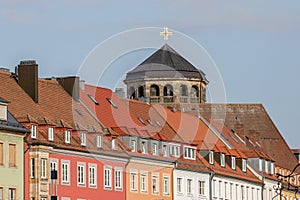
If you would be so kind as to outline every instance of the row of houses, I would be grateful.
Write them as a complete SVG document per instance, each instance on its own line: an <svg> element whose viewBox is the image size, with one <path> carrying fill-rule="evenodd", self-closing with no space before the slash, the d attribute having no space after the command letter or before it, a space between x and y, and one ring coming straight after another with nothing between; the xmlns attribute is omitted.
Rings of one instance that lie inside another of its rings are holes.
<svg viewBox="0 0 300 200"><path fill-rule="evenodd" d="M181 112L154 104L117 97L111 90L86 84L77 77L64 77L44 79L38 77L38 64L34 61L21 61L16 72L4 70L0 72L0 199L52 200L59 199L63 200L106 199L154 199L158 200L187 199L209 200L213 199L232 200L249 200L294 199L300 198L288 186L300 186L300 175L292 180L283 180L282 185L289 185L282 190L274 190L278 183L277 172L287 175L293 168L283 164L274 150L270 151L264 147L263 142L243 136L240 128L230 129L220 122L211 119L204 114L196 115ZM297 161L290 150L283 153L293 157L292 163Z"/></svg>

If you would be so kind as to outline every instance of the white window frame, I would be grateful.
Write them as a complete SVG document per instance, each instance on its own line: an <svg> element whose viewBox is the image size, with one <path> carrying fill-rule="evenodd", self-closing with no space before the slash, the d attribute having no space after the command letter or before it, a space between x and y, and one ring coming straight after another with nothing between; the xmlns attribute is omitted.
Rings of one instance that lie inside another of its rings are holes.
<svg viewBox="0 0 300 200"><path fill-rule="evenodd" d="M245 172L246 172L247 168L247 163L246 159L243 158L242 161L242 171Z"/></svg>
<svg viewBox="0 0 300 200"><path fill-rule="evenodd" d="M88 175L89 179L88 177L89 187L92 188L96 188L97 186L97 164L93 164L89 163L88 166Z"/></svg>
<svg viewBox="0 0 300 200"><path fill-rule="evenodd" d="M147 150L146 145L147 147L147 141L143 140L142 142L141 140L141 150L143 154L144 154L148 153L146 152Z"/></svg>
<svg viewBox="0 0 300 200"><path fill-rule="evenodd" d="M178 194L182 194L183 192L182 188L183 186L183 178L181 177L177 177L176 182L177 192Z"/></svg>
<svg viewBox="0 0 300 200"><path fill-rule="evenodd" d="M31 125L31 138L36 139L37 135L37 129L36 125Z"/></svg>
<svg viewBox="0 0 300 200"><path fill-rule="evenodd" d="M112 150L117 150L116 138L112 138L111 144L112 146Z"/></svg>
<svg viewBox="0 0 300 200"><path fill-rule="evenodd" d="M178 144L170 144L170 154L174 156L175 157L179 157L180 155L180 145Z"/></svg>
<svg viewBox="0 0 300 200"><path fill-rule="evenodd" d="M198 195L200 196L204 196L205 194L205 181L201 180L198 180Z"/></svg>
<svg viewBox="0 0 300 200"><path fill-rule="evenodd" d="M209 151L209 164L213 165L214 163L214 151Z"/></svg>
<svg viewBox="0 0 300 200"><path fill-rule="evenodd" d="M163 178L163 194L165 195L169 195L170 193L170 176L168 175L164 175Z"/></svg>
<svg viewBox="0 0 300 200"><path fill-rule="evenodd" d="M47 159L45 158L41 158L41 179L46 179L47 177Z"/></svg>
<svg viewBox="0 0 300 200"><path fill-rule="evenodd" d="M136 140L131 139L133 140L130 141L130 147L132 152L136 152L137 151L136 148L137 150Z"/></svg>
<svg viewBox="0 0 300 200"><path fill-rule="evenodd" d="M17 189L15 188L9 188L8 191L8 200L17 200L17 196L16 198L17 194Z"/></svg>
<svg viewBox="0 0 300 200"><path fill-rule="evenodd" d="M192 189L193 180L190 178L189 177L186 181L186 188L187 186L186 190L187 188L186 192L187 190L187 195L190 196L191 196L193 192Z"/></svg>
<svg viewBox="0 0 300 200"><path fill-rule="evenodd" d="M148 192L148 172L141 172L140 175L140 181L141 185L140 188L141 192L146 193Z"/></svg>
<svg viewBox="0 0 300 200"><path fill-rule="evenodd" d="M0 187L0 200L4 200L4 189L2 185Z"/></svg>
<svg viewBox="0 0 300 200"><path fill-rule="evenodd" d="M96 138L96 142L97 148L102 148L102 136L101 135L97 135Z"/></svg>
<svg viewBox="0 0 300 200"><path fill-rule="evenodd" d="M104 179L103 177L104 185L104 189L107 190L111 190L112 188L112 167L110 166L104 166Z"/></svg>
<svg viewBox="0 0 300 200"><path fill-rule="evenodd" d="M86 134L85 133L81 133L81 138L80 136L81 140L81 144L82 146L86 146Z"/></svg>
<svg viewBox="0 0 300 200"><path fill-rule="evenodd" d="M168 155L168 145L167 144L163 144L162 147L162 153L164 157L167 157Z"/></svg>
<svg viewBox="0 0 300 200"><path fill-rule="evenodd" d="M53 127L49 127L48 130L48 140L50 141L54 141L54 128Z"/></svg>
<svg viewBox="0 0 300 200"><path fill-rule="evenodd" d="M158 155L158 144L157 143L153 143L152 146L152 154L154 155Z"/></svg>
<svg viewBox="0 0 300 200"><path fill-rule="evenodd" d="M30 178L35 178L36 173L35 166L36 166L35 162L35 158L30 158Z"/></svg>
<svg viewBox="0 0 300 200"><path fill-rule="evenodd" d="M69 130L65 130L65 143L69 144L71 139L71 131Z"/></svg>
<svg viewBox="0 0 300 200"><path fill-rule="evenodd" d="M61 184L64 185L69 185L70 183L70 161L68 160L62 160L61 163Z"/></svg>
<svg viewBox="0 0 300 200"><path fill-rule="evenodd" d="M152 194L159 194L159 175L157 173L153 173L152 176L152 180L151 178L152 182ZM156 183L156 188L155 186L156 190L154 190L154 189L154 183Z"/></svg>
<svg viewBox="0 0 300 200"><path fill-rule="evenodd" d="M220 153L220 161L221 167L225 167L225 154L224 153Z"/></svg>
<svg viewBox="0 0 300 200"><path fill-rule="evenodd" d="M196 158L196 149L195 147L185 146L184 147L184 158L186 159L195 160Z"/></svg>
<svg viewBox="0 0 300 200"><path fill-rule="evenodd" d="M120 167L115 167L115 190L120 191L124 190L123 189L123 169Z"/></svg>
<svg viewBox="0 0 300 200"><path fill-rule="evenodd" d="M130 191L134 191L134 192L138 191L138 172L136 170L132 170L131 172L130 170Z"/></svg>
<svg viewBox="0 0 300 200"><path fill-rule="evenodd" d="M82 162L77 162L77 185L81 187L85 187L86 183L86 163Z"/></svg>
<svg viewBox="0 0 300 200"><path fill-rule="evenodd" d="M234 171L236 168L236 159L233 155L231 158L231 167Z"/></svg>

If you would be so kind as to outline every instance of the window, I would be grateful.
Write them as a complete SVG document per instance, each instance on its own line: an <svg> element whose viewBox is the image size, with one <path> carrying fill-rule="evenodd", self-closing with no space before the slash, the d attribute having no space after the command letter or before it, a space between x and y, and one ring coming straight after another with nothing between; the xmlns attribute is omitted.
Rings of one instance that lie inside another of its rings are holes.
<svg viewBox="0 0 300 200"><path fill-rule="evenodd" d="M110 98L106 98L109 103L115 108L117 109L118 107Z"/></svg>
<svg viewBox="0 0 300 200"><path fill-rule="evenodd" d="M16 148L16 144L9 144L9 167L16 167L17 165L17 157L16 153L17 155Z"/></svg>
<svg viewBox="0 0 300 200"><path fill-rule="evenodd" d="M3 187L0 187L0 200L1 200L5 199L3 197Z"/></svg>
<svg viewBox="0 0 300 200"><path fill-rule="evenodd" d="M198 181L198 194L200 195L204 195L204 191L205 183L204 181Z"/></svg>
<svg viewBox="0 0 300 200"><path fill-rule="evenodd" d="M85 133L81 133L81 144L82 146L86 146L86 134Z"/></svg>
<svg viewBox="0 0 300 200"><path fill-rule="evenodd" d="M54 129L52 128L48 128L48 139L49 141L53 141L54 139Z"/></svg>
<svg viewBox="0 0 300 200"><path fill-rule="evenodd" d="M31 128L31 138L36 139L37 133L36 134L37 130L37 129L35 125L32 125Z"/></svg>
<svg viewBox="0 0 300 200"><path fill-rule="evenodd" d="M137 191L137 172L130 172L130 190L133 191Z"/></svg>
<svg viewBox="0 0 300 200"><path fill-rule="evenodd" d="M214 164L214 152L213 151L209 151L209 162L210 164Z"/></svg>
<svg viewBox="0 0 300 200"><path fill-rule="evenodd" d="M43 158L41 160L41 177L42 179L46 179L47 177L46 176L47 164L47 160Z"/></svg>
<svg viewBox="0 0 300 200"><path fill-rule="evenodd" d="M225 154L221 153L220 156L220 161L221 167L225 167Z"/></svg>
<svg viewBox="0 0 300 200"><path fill-rule="evenodd" d="M148 174L144 172L145 173L141 173L141 178L140 176L141 180L141 192L147 192L148 184Z"/></svg>
<svg viewBox="0 0 300 200"><path fill-rule="evenodd" d="M62 175L61 173L62 179L62 184L69 184L70 178L70 162L68 161L62 160L62 166L61 164L62 171L61 169Z"/></svg>
<svg viewBox="0 0 300 200"><path fill-rule="evenodd" d="M9 188L9 198L7 199L12 200L16 200L16 189L14 188Z"/></svg>
<svg viewBox="0 0 300 200"><path fill-rule="evenodd" d="M192 179L187 179L187 193L188 195L192 195Z"/></svg>
<svg viewBox="0 0 300 200"><path fill-rule="evenodd" d="M163 189L164 189L163 193L166 195L170 194L169 193L169 176L164 176L163 179Z"/></svg>
<svg viewBox="0 0 300 200"><path fill-rule="evenodd" d="M231 158L231 167L234 171L236 168L236 159L233 155Z"/></svg>
<svg viewBox="0 0 300 200"><path fill-rule="evenodd" d="M158 183L159 185L158 180L158 175L152 175L152 190L153 194L155 194L159 193L159 186Z"/></svg>
<svg viewBox="0 0 300 200"><path fill-rule="evenodd" d="M180 155L180 146L178 145L171 144L170 147L170 154L174 156L175 157L179 157Z"/></svg>
<svg viewBox="0 0 300 200"><path fill-rule="evenodd" d="M31 178L35 178L35 160L36 159L32 158L30 160L30 170L31 174L30 172Z"/></svg>
<svg viewBox="0 0 300 200"><path fill-rule="evenodd" d="M154 143L152 145L152 151L153 155L157 155L157 145L158 144Z"/></svg>
<svg viewBox="0 0 300 200"><path fill-rule="evenodd" d="M272 162L269 164L271 165L270 168L271 168L270 173L273 174L274 174L274 163ZM0 156L1 156L1 155L0 154Z"/></svg>
<svg viewBox="0 0 300 200"><path fill-rule="evenodd" d="M57 180L57 174L58 176L57 171L57 160L50 160L50 178L53 179Z"/></svg>
<svg viewBox="0 0 300 200"><path fill-rule="evenodd" d="M136 152L136 141L135 140L131 140L131 150L132 152Z"/></svg>
<svg viewBox="0 0 300 200"><path fill-rule="evenodd" d="M71 139L70 135L70 131L68 130L66 130L65 133L65 143L70 143L70 139Z"/></svg>
<svg viewBox="0 0 300 200"><path fill-rule="evenodd" d="M78 185L84 186L85 184L85 163L77 163L77 181Z"/></svg>
<svg viewBox="0 0 300 200"><path fill-rule="evenodd" d="M122 183L123 185L122 181L123 183L122 178L122 168L115 168L115 189L118 190L122 190Z"/></svg>
<svg viewBox="0 0 300 200"><path fill-rule="evenodd" d="M3 146L4 146L2 142L0 142L0 166L3 165L4 165L4 150Z"/></svg>
<svg viewBox="0 0 300 200"><path fill-rule="evenodd" d="M99 105L99 103L92 95L88 94L89 98L97 105Z"/></svg>
<svg viewBox="0 0 300 200"><path fill-rule="evenodd" d="M182 193L182 178L177 178L177 193Z"/></svg>
<svg viewBox="0 0 300 200"><path fill-rule="evenodd" d="M246 168L247 164L246 159L242 159L242 171L245 172L246 172Z"/></svg>
<svg viewBox="0 0 300 200"><path fill-rule="evenodd" d="M109 166L105 166L104 169L104 188L107 189L111 189L112 181L112 168Z"/></svg>
<svg viewBox="0 0 300 200"><path fill-rule="evenodd" d="M228 199L228 184L226 181L224 187L225 199Z"/></svg>
<svg viewBox="0 0 300 200"><path fill-rule="evenodd" d="M164 144L162 149L163 153L162 151L164 157L167 157L168 155L167 149L167 145L165 144Z"/></svg>
<svg viewBox="0 0 300 200"><path fill-rule="evenodd" d="M184 158L188 159L192 159L195 160L196 154L195 156L196 152L196 149L194 148L188 147L184 147Z"/></svg>
<svg viewBox="0 0 300 200"><path fill-rule="evenodd" d="M116 138L112 138L112 149L115 150L117 149L116 140Z"/></svg>
<svg viewBox="0 0 300 200"><path fill-rule="evenodd" d="M244 186L241 186L241 199L244 200L245 198L245 193Z"/></svg>
<svg viewBox="0 0 300 200"><path fill-rule="evenodd" d="M97 142L95 143L97 143L97 147L100 148L102 147L102 136L98 135L96 138Z"/></svg>
<svg viewBox="0 0 300 200"><path fill-rule="evenodd" d="M143 141L141 143L141 150L143 154L146 154L146 143L147 142Z"/></svg>
<svg viewBox="0 0 300 200"><path fill-rule="evenodd" d="M89 176L88 174L89 178L89 187L96 187L97 185L97 165L95 164L89 164L89 172L88 170Z"/></svg>

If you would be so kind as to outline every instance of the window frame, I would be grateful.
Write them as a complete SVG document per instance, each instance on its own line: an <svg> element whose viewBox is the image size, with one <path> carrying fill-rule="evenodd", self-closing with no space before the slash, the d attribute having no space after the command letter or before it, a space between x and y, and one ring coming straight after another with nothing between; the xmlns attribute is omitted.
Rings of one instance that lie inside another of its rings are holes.
<svg viewBox="0 0 300 200"><path fill-rule="evenodd" d="M35 170L36 172L35 167L35 158L30 158L30 178L35 178Z"/></svg>
<svg viewBox="0 0 300 200"><path fill-rule="evenodd" d="M48 130L48 140L50 141L54 141L54 128L53 127L49 127Z"/></svg>
<svg viewBox="0 0 300 200"><path fill-rule="evenodd" d="M198 180L198 195L200 196L204 196L205 194L205 181L201 180Z"/></svg>
<svg viewBox="0 0 300 200"><path fill-rule="evenodd" d="M81 133L80 140L81 138L81 144L82 146L86 146L86 134L85 133Z"/></svg>
<svg viewBox="0 0 300 200"><path fill-rule="evenodd" d="M66 130L64 131L65 137L65 143L70 144L71 140L71 131L70 130Z"/></svg>
<svg viewBox="0 0 300 200"><path fill-rule="evenodd" d="M105 165L104 168L103 172L104 174L104 179L103 177L104 185L104 189L107 190L112 190L112 167L107 165ZM107 175L106 177L106 172L108 172ZM107 179L108 177L108 181Z"/></svg>
<svg viewBox="0 0 300 200"><path fill-rule="evenodd" d="M64 185L70 185L70 161L68 160L61 160L61 184ZM65 170L64 168L65 165Z"/></svg>
<svg viewBox="0 0 300 200"><path fill-rule="evenodd" d="M18 147L17 143L8 143L8 167L11 168L17 168L18 164ZM10 152L11 146L15 147L14 148L14 151L16 152L12 153ZM10 163L11 157L12 156L13 156L12 161L13 159L13 163Z"/></svg>
<svg viewBox="0 0 300 200"><path fill-rule="evenodd" d="M144 171L140 173L140 189L142 193L147 193L148 191L148 172L147 172Z"/></svg>
<svg viewBox="0 0 300 200"><path fill-rule="evenodd" d="M184 157L185 159L196 160L196 147L186 146L184 146Z"/></svg>
<svg viewBox="0 0 300 200"><path fill-rule="evenodd" d="M190 178L188 178L186 182L187 183L186 186L187 195L190 196L192 195L192 184L193 180Z"/></svg>
<svg viewBox="0 0 300 200"><path fill-rule="evenodd" d="M88 179L89 187L92 188L97 188L97 164L91 163L90 163L88 165Z"/></svg>
<svg viewBox="0 0 300 200"><path fill-rule="evenodd" d="M17 200L17 197L16 199L17 195L17 189L15 188L9 188L8 191L8 200ZM13 194L13 198L10 197L12 197L11 194ZM12 193L10 192L15 191Z"/></svg>
<svg viewBox="0 0 300 200"><path fill-rule="evenodd" d="M35 125L31 125L31 137L32 139L36 139L37 137L37 126Z"/></svg>
<svg viewBox="0 0 300 200"><path fill-rule="evenodd" d="M170 176L168 175L163 175L163 194L166 195L170 195Z"/></svg>
<svg viewBox="0 0 300 200"><path fill-rule="evenodd" d="M101 135L97 135L96 138L96 144L97 148L102 148L102 136Z"/></svg>
<svg viewBox="0 0 300 200"><path fill-rule="evenodd" d="M131 171L130 172L130 191L137 192L138 190L138 172L134 170L133 170Z"/></svg>
<svg viewBox="0 0 300 200"><path fill-rule="evenodd" d="M155 173L153 173L152 176L151 181L152 179L152 194L156 194L155 195L159 194L159 175ZM156 183L155 186L156 190L154 190L154 183Z"/></svg>
<svg viewBox="0 0 300 200"><path fill-rule="evenodd" d="M132 139L131 141L130 139L130 144L131 152L137 152L137 149L136 140Z"/></svg>
<svg viewBox="0 0 300 200"><path fill-rule="evenodd" d="M231 168L234 170L236 170L236 157L235 156L231 156Z"/></svg>
<svg viewBox="0 0 300 200"><path fill-rule="evenodd" d="M86 185L86 163L82 162L77 162L77 186L81 187L85 187Z"/></svg>
<svg viewBox="0 0 300 200"><path fill-rule="evenodd" d="M123 169L120 167L115 167L115 175L114 180L115 178L115 185L114 183L115 187L115 190L118 191L122 191L123 189ZM119 182L120 185L116 184ZM119 177L119 181L118 178L118 176ZM119 176L118 175L119 172Z"/></svg>
<svg viewBox="0 0 300 200"><path fill-rule="evenodd" d="M183 187L183 178L181 177L177 177L176 182L177 193L179 194L183 194L182 185Z"/></svg>
<svg viewBox="0 0 300 200"><path fill-rule="evenodd" d="M214 163L214 151L210 150L209 153L209 164L213 165Z"/></svg>
<svg viewBox="0 0 300 200"><path fill-rule="evenodd" d="M243 158L242 159L242 171L245 172L247 171L247 160Z"/></svg>
<svg viewBox="0 0 300 200"><path fill-rule="evenodd" d="M225 165L225 154L224 153L220 153L220 163L221 167L223 167L224 169Z"/></svg>

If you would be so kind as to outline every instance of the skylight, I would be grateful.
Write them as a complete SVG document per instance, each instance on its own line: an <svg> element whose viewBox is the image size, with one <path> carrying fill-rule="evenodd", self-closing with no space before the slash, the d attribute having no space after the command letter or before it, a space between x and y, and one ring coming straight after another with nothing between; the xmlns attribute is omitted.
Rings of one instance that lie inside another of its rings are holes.
<svg viewBox="0 0 300 200"><path fill-rule="evenodd" d="M144 120L142 118L138 117L138 120L143 124L145 124Z"/></svg>
<svg viewBox="0 0 300 200"><path fill-rule="evenodd" d="M117 109L118 107L110 98L106 98L109 103L115 108Z"/></svg>
<svg viewBox="0 0 300 200"><path fill-rule="evenodd" d="M92 95L88 94L89 98L97 105L99 105L99 103Z"/></svg>
<svg viewBox="0 0 300 200"><path fill-rule="evenodd" d="M82 113L79 109L75 109L76 112L80 115L82 115Z"/></svg>

